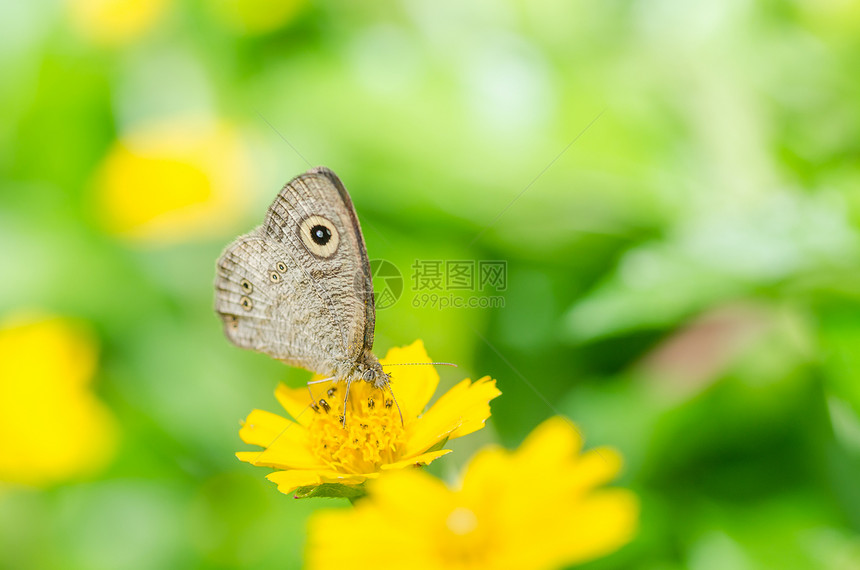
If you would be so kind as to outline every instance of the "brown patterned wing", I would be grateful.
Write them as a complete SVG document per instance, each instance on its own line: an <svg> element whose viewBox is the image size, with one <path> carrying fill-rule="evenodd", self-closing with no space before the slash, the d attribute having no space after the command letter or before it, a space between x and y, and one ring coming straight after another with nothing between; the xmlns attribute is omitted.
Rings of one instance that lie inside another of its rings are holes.
<svg viewBox="0 0 860 570"><path fill-rule="evenodd" d="M359 361L365 348L372 348L375 314L371 279L364 241L350 198L339 179L328 169L319 167L295 178L282 189L269 209L264 225L237 239L224 251L217 264L215 308L224 321L226 335L237 346L262 352L287 363L323 374L333 374L339 363Z"/></svg>

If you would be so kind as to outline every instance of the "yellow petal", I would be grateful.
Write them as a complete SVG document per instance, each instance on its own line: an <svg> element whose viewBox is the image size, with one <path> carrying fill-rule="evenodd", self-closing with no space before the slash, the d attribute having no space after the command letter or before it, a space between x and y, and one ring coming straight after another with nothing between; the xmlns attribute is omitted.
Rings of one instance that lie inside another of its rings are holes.
<svg viewBox="0 0 860 570"><path fill-rule="evenodd" d="M59 318L20 315L6 318L0 328L0 377L10 381L0 386L0 390L32 390L35 384L41 382L55 389L75 391L89 383L95 371L98 351L91 334L76 322ZM21 379L13 383L11 379Z"/></svg>
<svg viewBox="0 0 860 570"><path fill-rule="evenodd" d="M426 352L423 342L420 339L407 346L391 348L384 358L380 359L386 372L390 374L392 387L405 418L415 418L423 411L438 386L440 376L433 366L426 365L412 366L385 366L397 363L428 363L432 361Z"/></svg>
<svg viewBox="0 0 860 570"><path fill-rule="evenodd" d="M112 414L95 396L88 387L96 368L97 350L94 340L78 323L59 318L49 318L20 315L6 319L0 326L0 466L0 481L16 482L33 485L49 484L95 470L109 459L115 449L116 427Z"/></svg>
<svg viewBox="0 0 860 570"><path fill-rule="evenodd" d="M462 492L471 499L482 496L486 493L494 494L497 487L507 484L507 479L499 476L500 473L509 474L511 461L509 453L501 447L495 446L487 446L478 452L468 463L463 476Z"/></svg>
<svg viewBox="0 0 860 570"><path fill-rule="evenodd" d="M513 455L509 476L524 485L533 480L535 473L557 473L559 480L564 482L564 487L558 486L556 492L578 492L610 480L616 476L620 469L621 460L617 452L607 448L596 449L579 456L582 445L582 438L575 425L565 418L558 416L548 419L534 429Z"/></svg>
<svg viewBox="0 0 860 570"><path fill-rule="evenodd" d="M300 487L311 485L318 485L322 483L321 478L317 472L309 470L286 470L284 471L277 471L269 474L266 478L271 481L276 483L280 492L287 494Z"/></svg>
<svg viewBox="0 0 860 570"><path fill-rule="evenodd" d="M100 167L96 179L96 194L99 213L106 227L112 232L136 240L162 244L202 236L219 235L242 215L244 208L253 201L248 199L248 170L243 143L233 127L223 124L211 124L190 120L175 120L150 125L128 133L109 150Z"/></svg>
<svg viewBox="0 0 860 570"><path fill-rule="evenodd" d="M582 438L575 425L565 418L557 416L548 419L535 428L512 456L508 475L522 484L527 484L534 479L534 473L557 473L559 484L556 488L555 493L580 492L612 480L621 469L621 457L615 450L608 448L598 448L579 455L582 445Z"/></svg>
<svg viewBox="0 0 860 570"><path fill-rule="evenodd" d="M463 396L462 401L456 402L452 394L450 403L446 398L447 392L439 401L445 400L444 404L452 406L450 410L459 409L464 420L456 430L450 434L450 438L457 438L474 432L482 428L490 414L489 401L502 394L496 386L496 381L487 375L470 386Z"/></svg>
<svg viewBox="0 0 860 570"><path fill-rule="evenodd" d="M525 464L537 461L543 464L557 464L571 460L580 450L582 446L582 439L574 425L567 419L560 416L555 416L546 420L535 428L527 437L516 452L517 460Z"/></svg>
<svg viewBox="0 0 860 570"><path fill-rule="evenodd" d="M374 479L378 477L380 473L358 474L346 474L334 471L321 471L320 475L323 481L327 483L338 483L348 485L360 484L369 479Z"/></svg>
<svg viewBox="0 0 860 570"><path fill-rule="evenodd" d="M323 483L339 483L347 485L359 484L365 481L369 477L365 475L345 474L328 470L296 469L276 471L267 475L267 479L278 484L278 490L283 493L289 493L300 487L314 485L319 485Z"/></svg>
<svg viewBox="0 0 860 570"><path fill-rule="evenodd" d="M312 410L309 405L311 401L309 392L306 387L300 388L291 388L282 383L277 388L275 392L276 399L296 422L304 426L308 425L312 418ZM325 389L320 391L325 394Z"/></svg>
<svg viewBox="0 0 860 570"><path fill-rule="evenodd" d="M434 560L431 543L427 539L428 534L410 523L421 519L420 511L405 515L407 519L396 518L377 509L369 508L365 501L360 501L355 508L315 511L308 523L307 569L312 570L335 570L372 568L376 570L439 570L438 560ZM372 533L359 532L355 529L372 529ZM379 543L379 548L372 547L373 543Z"/></svg>
<svg viewBox="0 0 860 570"><path fill-rule="evenodd" d="M309 449L306 429L302 426L275 414L259 410L253 410L240 431L240 436L244 442L267 448L261 451L248 453L256 453L256 458L245 454L240 457L255 465L285 469L322 468L326 465L315 455Z"/></svg>
<svg viewBox="0 0 860 570"><path fill-rule="evenodd" d="M638 514L636 496L625 490L591 490L592 486L617 472L621 460L613 450L601 449L577 455L581 442L573 426L561 418L553 418L538 428L514 454L494 446L479 453L468 466L460 491L448 489L442 482L416 469L400 469L418 456L386 467L392 468L367 485L369 497L357 503L354 509L314 516L310 528L308 559L310 569L337 569L347 567L400 568L468 568L544 570L587 561L617 549L634 535ZM372 529L375 536L385 536L385 556L368 556L366 534L354 529ZM545 493L528 492L539 487L546 489Z"/></svg>
<svg viewBox="0 0 860 570"><path fill-rule="evenodd" d="M574 506L574 512L561 517L545 539L548 543L542 554L547 560L547 566L557 566L561 564L577 564L608 554L631 540L636 530L639 511L638 500L634 494L626 490L612 489L592 494Z"/></svg>
<svg viewBox="0 0 860 570"><path fill-rule="evenodd" d="M263 450L253 462L254 465L271 467L281 469L316 469L325 468L326 464L309 449L307 436L299 430L299 425L294 428L288 429L281 434L267 449Z"/></svg>
<svg viewBox="0 0 860 570"><path fill-rule="evenodd" d="M239 433L240 437L245 443L267 447L285 430L291 425L295 425L287 419L267 411L255 409L247 417Z"/></svg>
<svg viewBox="0 0 860 570"><path fill-rule="evenodd" d="M579 455L582 445L582 437L574 424L565 418L558 416L548 419L533 430L515 453L514 460L517 469L524 470L523 479L529 479L535 471L564 474L562 478L566 488L579 491L600 485L615 478L621 469L621 457L615 450L605 447L598 448Z"/></svg>
<svg viewBox="0 0 860 570"><path fill-rule="evenodd" d="M368 475L359 475L321 469L291 469L283 471L276 471L265 476L267 480L278 484L278 491L286 493L308 485L320 485L324 483L340 483L344 485L357 485L379 474L375 473Z"/></svg>
<svg viewBox="0 0 860 570"><path fill-rule="evenodd" d="M405 524L411 517L413 524L421 524L422 520L438 518L432 513L442 513L448 510L452 502L453 495L441 481L420 470L409 469L389 472L368 484L369 491L376 506L381 509L389 516L397 518L403 515ZM416 517L414 513L423 513L420 517ZM434 524L430 520L425 524Z"/></svg>
<svg viewBox="0 0 860 570"><path fill-rule="evenodd" d="M437 458L450 453L452 450L441 449L436 451L424 453L420 455L389 464L383 465L379 468L384 471L398 469L412 465L426 465L428 464Z"/></svg>
<svg viewBox="0 0 860 570"><path fill-rule="evenodd" d="M621 469L622 463L622 458L616 450L602 446L589 451L581 455L570 469L573 472L569 478L569 484L580 489L586 489L596 487L615 478Z"/></svg>
<svg viewBox="0 0 860 570"><path fill-rule="evenodd" d="M425 451L446 437L453 438L471 433L483 427L485 421L490 415L489 401L501 394L495 385L495 381L486 376L473 383L467 378L446 393L422 416L413 424L408 427L407 444L403 455L412 455Z"/></svg>
<svg viewBox="0 0 860 570"><path fill-rule="evenodd" d="M261 452L259 451L246 451L244 452L236 452L235 455L240 461L253 464L254 462L259 456Z"/></svg>

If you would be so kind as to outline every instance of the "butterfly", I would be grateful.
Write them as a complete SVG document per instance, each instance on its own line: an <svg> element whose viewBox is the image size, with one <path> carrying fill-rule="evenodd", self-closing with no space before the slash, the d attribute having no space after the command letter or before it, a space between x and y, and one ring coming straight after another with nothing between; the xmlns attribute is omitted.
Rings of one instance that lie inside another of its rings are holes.
<svg viewBox="0 0 860 570"><path fill-rule="evenodd" d="M268 210L263 224L232 242L218 258L215 285L215 310L222 320L227 338L239 347L264 353L287 364L308 369L331 380L346 383L345 408L351 382L362 380L391 393L390 378L373 352L375 309L372 278L362 231L351 199L341 180L328 168L316 167L294 178L283 187Z"/></svg>

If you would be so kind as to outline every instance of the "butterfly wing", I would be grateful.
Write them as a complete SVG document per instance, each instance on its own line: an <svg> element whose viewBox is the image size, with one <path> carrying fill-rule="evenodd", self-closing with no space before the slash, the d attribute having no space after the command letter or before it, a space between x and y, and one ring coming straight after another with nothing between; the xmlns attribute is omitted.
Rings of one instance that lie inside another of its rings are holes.
<svg viewBox="0 0 860 570"><path fill-rule="evenodd" d="M332 171L320 166L295 178L283 188L268 211L264 224L233 242L219 258L217 265L215 310L223 318L226 337L238 346L262 352L291 365L303 367L322 374L332 374L338 367L338 362L357 362L366 350L372 348L375 319L372 284L364 241L353 205L344 186Z"/></svg>

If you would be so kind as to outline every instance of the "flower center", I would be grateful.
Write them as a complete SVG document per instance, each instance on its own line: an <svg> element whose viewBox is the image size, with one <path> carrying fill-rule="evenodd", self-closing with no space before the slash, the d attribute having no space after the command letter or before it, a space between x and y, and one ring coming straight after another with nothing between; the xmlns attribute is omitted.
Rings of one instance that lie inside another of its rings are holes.
<svg viewBox="0 0 860 570"><path fill-rule="evenodd" d="M461 536L465 535L474 530L477 526L477 518L472 510L463 507L456 507L449 515L446 521L446 525L449 530L456 535Z"/></svg>
<svg viewBox="0 0 860 570"><path fill-rule="evenodd" d="M493 551L499 549L499 545L493 543L492 531L485 519L479 526L479 519L475 512L469 508L458 506L451 510L444 522L444 528L440 533L436 541L438 558L444 567L457 568L492 567L490 561Z"/></svg>
<svg viewBox="0 0 860 570"><path fill-rule="evenodd" d="M360 386L353 385L346 407L345 426L343 405L344 386L332 386L324 397L315 402L315 415L308 429L313 452L334 470L346 473L368 473L378 471L381 465L397 461L404 430L396 407L392 399L381 390L373 389L368 385Z"/></svg>

